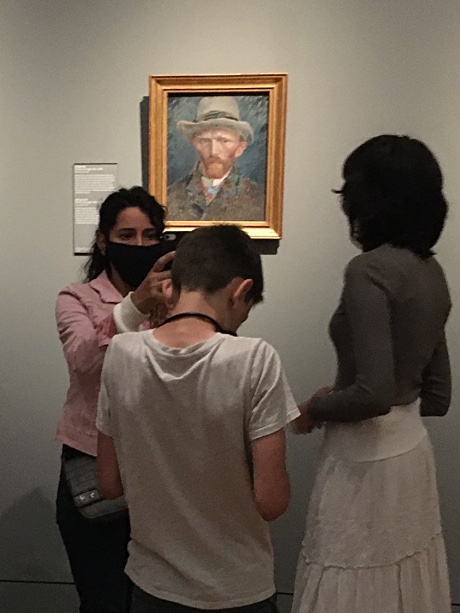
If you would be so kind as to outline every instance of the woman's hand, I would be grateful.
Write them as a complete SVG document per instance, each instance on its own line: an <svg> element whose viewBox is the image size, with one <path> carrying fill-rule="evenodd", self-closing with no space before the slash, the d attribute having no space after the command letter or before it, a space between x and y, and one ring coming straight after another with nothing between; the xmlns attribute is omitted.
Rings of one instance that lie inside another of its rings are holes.
<svg viewBox="0 0 460 613"><path fill-rule="evenodd" d="M170 270L165 270L165 266L174 259L175 252L170 252L159 258L142 283L131 295L131 299L135 307L141 312L146 314L159 311L163 307L164 312L166 309L164 296L162 290L163 281L170 278L171 274Z"/></svg>
<svg viewBox="0 0 460 613"><path fill-rule="evenodd" d="M312 399L308 399L310 400L305 401L298 406L298 408L301 414L295 421L295 432L304 434L310 433L317 427L317 423L312 417L309 412L309 405Z"/></svg>
<svg viewBox="0 0 460 613"><path fill-rule="evenodd" d="M314 419L309 412L309 407L313 398L326 396L328 394L334 389L330 386L325 386L316 391L311 398L301 403L298 407L301 414L294 422L294 430L298 433L311 433L314 429L322 427L323 423Z"/></svg>

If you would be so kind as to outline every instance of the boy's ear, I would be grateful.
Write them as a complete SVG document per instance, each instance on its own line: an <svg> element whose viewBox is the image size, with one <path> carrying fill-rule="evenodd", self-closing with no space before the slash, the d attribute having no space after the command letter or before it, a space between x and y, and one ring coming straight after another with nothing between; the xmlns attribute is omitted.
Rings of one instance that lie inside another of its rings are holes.
<svg viewBox="0 0 460 613"><path fill-rule="evenodd" d="M100 230L96 230L96 243L98 248L102 255L105 255L106 242L104 236Z"/></svg>
<svg viewBox="0 0 460 613"><path fill-rule="evenodd" d="M175 291L174 287L170 278L162 281L162 293L165 299L166 306L170 311L176 305L179 296L177 291Z"/></svg>
<svg viewBox="0 0 460 613"><path fill-rule="evenodd" d="M253 279L246 279L238 278L235 284L235 288L233 294L235 300L242 300L246 301L246 296L249 291L253 286Z"/></svg>

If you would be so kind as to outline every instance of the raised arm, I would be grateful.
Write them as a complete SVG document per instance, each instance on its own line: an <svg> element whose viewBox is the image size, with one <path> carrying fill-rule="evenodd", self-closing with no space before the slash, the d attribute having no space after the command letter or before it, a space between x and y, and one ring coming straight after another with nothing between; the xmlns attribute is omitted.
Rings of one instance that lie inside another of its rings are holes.
<svg viewBox="0 0 460 613"><path fill-rule="evenodd" d="M70 371L76 371L82 374L87 374L101 369L106 348L111 338L110 331L114 327L112 313L96 322L91 321L90 315L80 296L69 287L59 293L56 305L56 319L59 336L63 346L64 355Z"/></svg>
<svg viewBox="0 0 460 613"><path fill-rule="evenodd" d="M58 331L69 370L87 374L93 371L98 372L101 368L106 348L115 334L128 331L137 331L139 327L149 316L139 311L133 302L130 295L126 296L120 303L114 305L110 313L98 319L91 315L87 307L88 297L84 298L79 286L69 286L60 292L56 304L56 318Z"/></svg>

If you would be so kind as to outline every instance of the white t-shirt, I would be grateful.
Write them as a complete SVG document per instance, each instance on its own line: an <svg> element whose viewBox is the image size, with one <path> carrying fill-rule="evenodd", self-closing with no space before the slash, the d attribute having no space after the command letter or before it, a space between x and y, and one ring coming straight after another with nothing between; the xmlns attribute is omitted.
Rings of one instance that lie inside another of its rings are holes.
<svg viewBox="0 0 460 613"><path fill-rule="evenodd" d="M151 331L116 335L108 348L103 369L97 421L98 429L114 439L123 484L130 511L131 537L126 571L135 584L151 595L189 606L206 609L229 608L254 603L269 597L274 593L273 556L268 527L256 510L251 483L250 455L251 441L281 429L299 413L285 377L277 352L262 339L235 337L218 333L204 341L183 349L169 347L156 340Z"/></svg>

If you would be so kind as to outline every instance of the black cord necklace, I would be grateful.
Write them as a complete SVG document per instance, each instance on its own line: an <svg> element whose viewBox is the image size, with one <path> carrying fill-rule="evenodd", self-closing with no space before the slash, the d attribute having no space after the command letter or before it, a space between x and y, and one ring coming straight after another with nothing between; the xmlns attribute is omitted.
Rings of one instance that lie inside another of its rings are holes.
<svg viewBox="0 0 460 613"><path fill-rule="evenodd" d="M170 322L185 318L197 318L212 324L217 332L234 336L238 336L235 332L224 329L215 319L210 316L203 313L197 312L182 312L174 315L168 318L161 324L156 327L160 327Z"/></svg>

